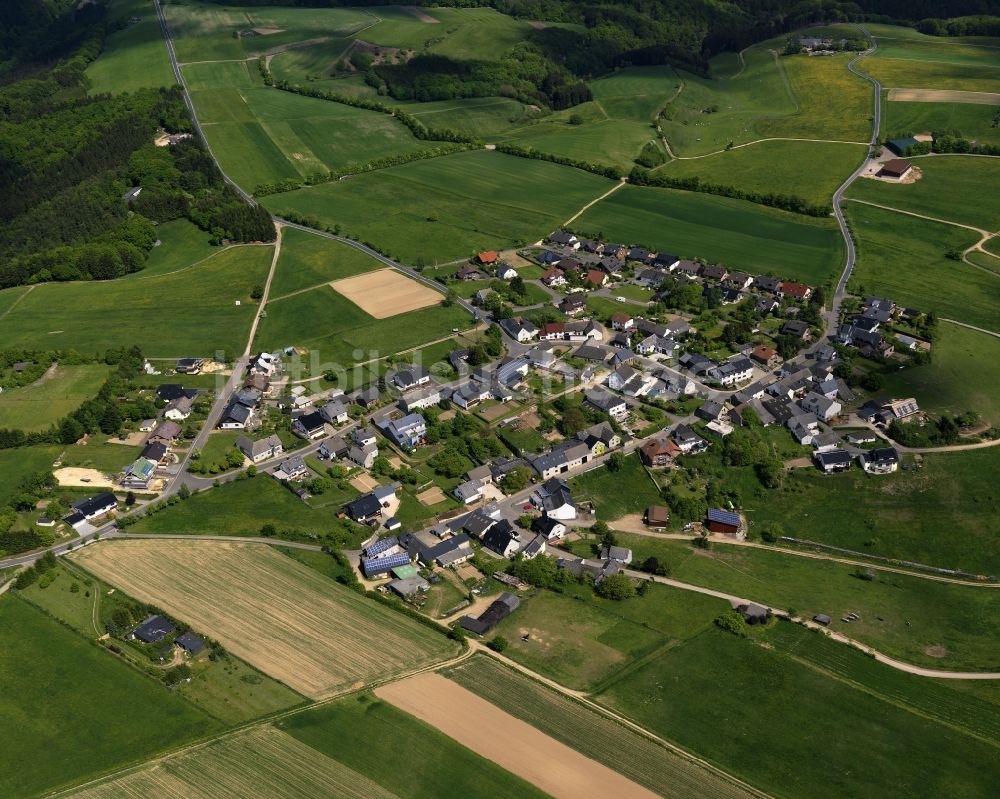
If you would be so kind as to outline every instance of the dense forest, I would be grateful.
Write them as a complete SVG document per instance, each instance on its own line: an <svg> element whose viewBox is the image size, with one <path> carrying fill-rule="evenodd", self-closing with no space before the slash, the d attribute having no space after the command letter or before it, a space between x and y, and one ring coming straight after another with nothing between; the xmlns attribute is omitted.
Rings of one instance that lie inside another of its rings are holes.
<svg viewBox="0 0 1000 799"><path fill-rule="evenodd" d="M186 133L191 123L179 88L140 91L131 94L88 96L85 68L100 52L107 31L101 9L88 4L79 12L72 8L59 15L42 15L44 24L11 18L9 23L31 41L50 37L47 49L26 52L11 41L2 52L3 71L0 80L0 288L38 281L112 278L140 270L156 240L155 224L184 216L219 239L274 240L273 226L265 210L249 206L225 185L211 158L193 137L162 149L152 144L158 129ZM139 196L128 202L124 195L134 187L142 187ZM65 19L76 19L78 26L66 27Z"/></svg>

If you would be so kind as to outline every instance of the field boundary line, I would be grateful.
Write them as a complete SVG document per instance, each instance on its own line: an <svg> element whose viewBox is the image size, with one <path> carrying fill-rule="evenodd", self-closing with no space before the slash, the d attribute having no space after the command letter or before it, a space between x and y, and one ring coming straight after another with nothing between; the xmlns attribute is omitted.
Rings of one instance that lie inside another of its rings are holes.
<svg viewBox="0 0 1000 799"><path fill-rule="evenodd" d="M845 199L849 202L857 203L874 207L925 220L954 226L970 230L977 233L983 237L982 242L994 237L994 233L978 227L962 223L930 216L885 205L864 200L849 197Z"/></svg>
<svg viewBox="0 0 1000 799"><path fill-rule="evenodd" d="M194 268L232 249L247 247L268 247L273 246L273 242L245 242L247 243L233 244L225 246L197 261L181 268L167 272L157 274L143 275L141 270L135 274L133 280L146 280L164 277L179 274ZM74 282L92 282L90 281L71 281Z"/></svg>
<svg viewBox="0 0 1000 799"><path fill-rule="evenodd" d="M588 203L571 217L563 223L563 226L568 226L594 205L603 200L627 184L627 178L620 178L618 182L609 190Z"/></svg>
<svg viewBox="0 0 1000 799"><path fill-rule="evenodd" d="M28 294L30 294L38 284L30 284L27 288L21 295L17 297L10 307L5 310L0 316L0 320L6 318Z"/></svg>
<svg viewBox="0 0 1000 799"><path fill-rule="evenodd" d="M995 337L1000 339L1000 333L971 325L963 322L947 318L939 318L943 321L971 330ZM966 445L966 448L984 448L987 446L991 446L1000 444L1000 439L996 439L991 441L977 444ZM930 450L934 452L939 450Z"/></svg>
<svg viewBox="0 0 1000 799"><path fill-rule="evenodd" d="M847 145L868 146L865 142L794 137L768 137L736 145L727 149L725 148L701 155L691 156L673 156L678 160L695 160L726 153L735 150L763 143L775 141L794 141L812 143L847 144Z"/></svg>

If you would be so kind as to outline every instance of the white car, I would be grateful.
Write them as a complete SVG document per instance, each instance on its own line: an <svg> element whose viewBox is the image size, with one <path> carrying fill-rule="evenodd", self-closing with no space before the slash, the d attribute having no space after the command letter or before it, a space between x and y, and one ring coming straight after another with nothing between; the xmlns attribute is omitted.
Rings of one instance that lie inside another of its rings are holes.
<svg viewBox="0 0 1000 799"><path fill-rule="evenodd" d="M624 303L628 300L623 296L618 296L614 298L616 299L615 300L620 303Z"/></svg>

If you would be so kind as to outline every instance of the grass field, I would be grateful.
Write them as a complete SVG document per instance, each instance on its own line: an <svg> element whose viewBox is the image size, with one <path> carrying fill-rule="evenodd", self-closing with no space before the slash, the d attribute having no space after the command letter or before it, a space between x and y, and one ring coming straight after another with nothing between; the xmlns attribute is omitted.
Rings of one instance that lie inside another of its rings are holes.
<svg viewBox="0 0 1000 799"><path fill-rule="evenodd" d="M568 687L584 690L597 690L621 671L637 662L658 657L662 651L695 634L706 626L727 604L717 599L654 584L645 595L620 602L602 600L587 586L568 586L564 594L538 591L523 601L518 610L497 628L497 633L508 640L507 656Z"/></svg>
<svg viewBox="0 0 1000 799"><path fill-rule="evenodd" d="M155 12L151 4L142 0L116 0L111 6L111 19L124 22L136 17L139 21L111 34L105 41L101 54L87 68L85 73L90 82L89 90L91 94L131 92L139 89L174 86L175 81L166 48Z"/></svg>
<svg viewBox="0 0 1000 799"><path fill-rule="evenodd" d="M899 184L876 180L856 180L847 192L849 197L992 231L1000 229L1000 198L990 191L977 191L974 187L996 186L1000 181L1000 159L954 155L921 157L912 161L922 172L922 177L914 183Z"/></svg>
<svg viewBox="0 0 1000 799"><path fill-rule="evenodd" d="M780 634L799 637L794 657L712 628L668 651L629 674L606 691L600 699L659 734L705 756L710 761L775 796L820 799L864 794L890 796L943 795L968 799L990 796L999 776L994 739L985 740L899 703L883 686L876 688L860 681L851 666L869 659L842 646L848 673L841 677L805 661L811 648L829 643L819 635L793 628ZM888 686L914 679L878 667ZM935 769L914 769L913 763L934 762Z"/></svg>
<svg viewBox="0 0 1000 799"><path fill-rule="evenodd" d="M271 298L275 299L284 295L382 267L378 262L356 249L332 240L291 228L283 230L282 249L271 287Z"/></svg>
<svg viewBox="0 0 1000 799"><path fill-rule="evenodd" d="M745 190L798 196L814 204L828 206L836 189L864 159L867 149L861 145L789 141L769 141L742 147L707 157L689 160L673 160L656 172L674 178L698 177L704 182L738 187Z"/></svg>
<svg viewBox="0 0 1000 799"><path fill-rule="evenodd" d="M674 93L680 81L669 66L624 68L590 83L595 100L545 117L528 125L515 127L500 136L498 140L533 147L539 150L582 160L617 166L625 174L631 169L634 159L647 142L659 143L652 121ZM583 118L583 124L570 124L570 117Z"/></svg>
<svg viewBox="0 0 1000 799"><path fill-rule="evenodd" d="M385 356L450 335L454 328L466 328L472 324L471 316L457 304L447 307L437 305L381 319L374 318L330 287L323 287L268 303L266 319L262 321L258 335L259 346L266 348L293 346L307 348L318 355L326 364L346 366L357 362Z"/></svg>
<svg viewBox="0 0 1000 799"><path fill-rule="evenodd" d="M114 656L82 638L19 599L7 595L0 600L0 676L3 686L0 707L8 732L0 752L0 795L27 798L88 779L106 770L147 758L163 749L218 731L220 726L194 706L117 660Z"/></svg>
<svg viewBox="0 0 1000 799"><path fill-rule="evenodd" d="M957 130L965 137L986 144L1000 145L1000 127L993 127L992 122L998 110L997 106L965 103L929 103L921 102L889 101L883 103L882 133L884 138L901 134L940 130Z"/></svg>
<svg viewBox="0 0 1000 799"><path fill-rule="evenodd" d="M765 502L756 502L746 511L756 526L779 522L790 536L836 545L860 552L915 561L936 566L961 569L976 574L1000 574L1000 559L992 543L1000 530L994 475L1000 466L1000 456L996 448L974 451L925 455L921 469L880 478L864 475L856 468L844 474L824 476L813 470L793 470L781 491Z"/></svg>
<svg viewBox="0 0 1000 799"><path fill-rule="evenodd" d="M270 726L260 726L168 758L116 779L72 794L73 799L129 799L136 796L179 797L194 799L212 799L219 796L266 796L272 799L319 799L333 795L347 799L394 799L395 794L383 789L374 780L335 761L289 735Z"/></svg>
<svg viewBox="0 0 1000 799"><path fill-rule="evenodd" d="M1000 92L1000 62L988 63L961 63L937 60L925 60L922 52L919 57L902 58L888 57L877 53L861 60L857 66L863 71L878 79L885 88L949 89L986 92Z"/></svg>
<svg viewBox="0 0 1000 799"><path fill-rule="evenodd" d="M104 543L76 553L73 561L143 601L152 602L207 633L236 655L308 697L323 698L353 684L376 680L441 659L454 650L452 645L401 614L366 599L264 545L245 545L198 542L143 540Z"/></svg>
<svg viewBox="0 0 1000 799"><path fill-rule="evenodd" d="M323 754L379 783L384 790L403 799L433 799L446 796L467 797L471 799L541 799L544 795L532 786L470 750L430 726L363 692L284 719L277 724L280 729Z"/></svg>
<svg viewBox="0 0 1000 799"><path fill-rule="evenodd" d="M697 796L744 797L750 794L704 768L677 755L664 747L585 706L486 656L478 655L445 671L445 675L521 720L668 799Z"/></svg>
<svg viewBox="0 0 1000 799"><path fill-rule="evenodd" d="M875 580L867 581L855 577L856 567L764 550L720 544L707 551L693 548L688 542L619 534L620 545L632 548L635 563L652 556L671 567L671 576L681 581L712 588L775 607L790 609L807 618L823 612L834 618L831 628L905 661L948 670L990 670L999 667L997 649L988 620L997 614L1000 593L984 588L959 586L886 572L876 572ZM852 610L862 618L847 625L838 620ZM926 653L931 647L945 647L945 657L932 657Z"/></svg>
<svg viewBox="0 0 1000 799"><path fill-rule="evenodd" d="M338 38L351 35L375 21L371 15L360 9L334 8L304 10L278 7L254 8L225 8L214 4L194 2L179 4L166 4L164 8L179 61L184 62L225 59L243 59L286 44L322 37ZM233 32L256 27L279 29L280 32L265 36L236 39Z"/></svg>
<svg viewBox="0 0 1000 799"><path fill-rule="evenodd" d="M186 501L169 507L138 522L133 529L140 532L210 534L257 536L263 524L271 523L280 531L294 531L297 535L320 536L329 531L334 521L332 513L312 509L269 477L259 476L251 480L230 482L191 497Z"/></svg>
<svg viewBox="0 0 1000 799"><path fill-rule="evenodd" d="M418 162L266 198L264 203L279 213L288 210L313 215L327 223L338 222L348 235L375 243L390 255L408 262L440 262L468 256L472 253L536 240L556 228L581 207L613 186L607 179L567 167L485 151L471 151Z"/></svg>
<svg viewBox="0 0 1000 799"><path fill-rule="evenodd" d="M58 446L44 445L0 450L0 508L17 494L22 481L39 472L51 471L52 465L62 448Z"/></svg>
<svg viewBox="0 0 1000 799"><path fill-rule="evenodd" d="M781 49L783 38L760 43L744 51L745 66L741 71L728 53L712 60L714 77L708 79L682 72L683 89L668 106L662 125L666 137L675 153L684 156L694 156L722 150L730 143L739 144L764 138L781 137L824 139L859 142L867 140L873 103L869 85L846 69L848 54L828 58L788 57L777 58L768 51L772 48Z"/></svg>
<svg viewBox="0 0 1000 799"><path fill-rule="evenodd" d="M101 364L91 364L66 366L58 364L52 374L43 377L29 385L5 390L0 396L0 427L23 430L29 432L40 431L45 429L79 407L84 401L95 396L109 373L109 368Z"/></svg>
<svg viewBox="0 0 1000 799"><path fill-rule="evenodd" d="M662 501L660 494L639 459L638 453L626 457L624 464L620 470L612 471L606 467L592 470L573 479L569 483L576 502L593 502L598 520L611 521L627 514L643 513L648 506Z"/></svg>
<svg viewBox="0 0 1000 799"><path fill-rule="evenodd" d="M886 374L885 391L894 396L914 396L919 398L921 408L932 413L945 413L956 414L971 410L978 412L984 421L1000 427L1000 398L992 388L1000 379L1000 339L944 322L938 325L938 333L933 345L931 363ZM996 267L1000 272L1000 260Z"/></svg>
<svg viewBox="0 0 1000 799"><path fill-rule="evenodd" d="M832 221L815 219L780 211L744 201L691 192L627 186L586 211L573 225L578 230L667 250L685 258L702 258L756 274L773 273L785 278L802 280L813 285L822 284L831 278L842 265L842 241Z"/></svg>
<svg viewBox="0 0 1000 799"><path fill-rule="evenodd" d="M221 251L209 243L210 234L198 228L187 219L179 219L157 225L156 234L161 243L150 251L144 268L139 272L126 276L126 280L140 280L194 267Z"/></svg>
<svg viewBox="0 0 1000 799"><path fill-rule="evenodd" d="M198 355L208 356L220 349L242 352L249 326L256 310L249 296L254 286L264 282L272 254L271 246L244 246L228 248L200 264L196 270L141 279L40 284L0 321L0 338L9 347L74 349L84 352L102 352L108 348L138 343L146 356L178 357ZM0 291L0 306L5 293Z"/></svg>
<svg viewBox="0 0 1000 799"><path fill-rule="evenodd" d="M196 64L185 68L185 76L192 88L192 97L213 151L232 178L251 192L260 184L292 177L306 177L393 154L425 149L429 145L418 140L400 123L388 115L263 87L254 62Z"/></svg>
<svg viewBox="0 0 1000 799"><path fill-rule="evenodd" d="M848 289L853 293L892 297L896 302L991 330L1000 331L1000 312L995 301L1000 282L999 277L946 258L945 254L952 250L961 250L978 240L978 235L971 231L949 225L911 217L891 211L855 203L847 203L844 210L853 230L858 251L858 260Z"/></svg>

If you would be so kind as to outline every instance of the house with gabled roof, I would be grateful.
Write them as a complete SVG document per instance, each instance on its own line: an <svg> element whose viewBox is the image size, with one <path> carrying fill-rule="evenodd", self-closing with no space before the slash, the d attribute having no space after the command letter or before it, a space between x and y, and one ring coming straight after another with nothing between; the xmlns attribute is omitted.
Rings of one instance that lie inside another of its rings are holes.
<svg viewBox="0 0 1000 799"><path fill-rule="evenodd" d="M569 487L561 478L550 478L536 488L531 497L531 502L548 518L563 521L567 521L575 519L577 515L576 507Z"/></svg>
<svg viewBox="0 0 1000 799"><path fill-rule="evenodd" d="M298 417L292 424L292 429L295 434L307 440L314 440L323 437L326 433L326 420L323 414L317 410Z"/></svg>
<svg viewBox="0 0 1000 799"><path fill-rule="evenodd" d="M239 436L236 440L235 445L254 464L283 454L283 445L280 439L275 433L265 438L254 441L246 436Z"/></svg>

